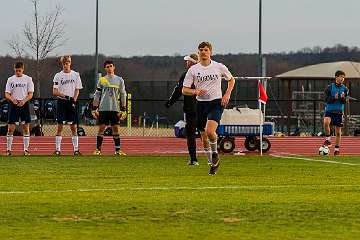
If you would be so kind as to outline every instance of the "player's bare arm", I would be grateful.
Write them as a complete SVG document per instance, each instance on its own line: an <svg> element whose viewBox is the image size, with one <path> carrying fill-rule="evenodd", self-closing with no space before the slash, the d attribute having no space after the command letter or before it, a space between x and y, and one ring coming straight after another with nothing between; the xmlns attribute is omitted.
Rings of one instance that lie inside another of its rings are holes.
<svg viewBox="0 0 360 240"><path fill-rule="evenodd" d="M207 91L202 89L194 89L187 87L183 86L182 91L183 95L191 96L195 95L197 96L201 96L205 94L206 94Z"/></svg>
<svg viewBox="0 0 360 240"><path fill-rule="evenodd" d="M18 103L18 102L10 93L6 92L5 93L5 98L10 101L14 104L17 105Z"/></svg>
<svg viewBox="0 0 360 240"><path fill-rule="evenodd" d="M65 97L65 95L60 92L58 88L53 88L53 96L58 97Z"/></svg>
<svg viewBox="0 0 360 240"><path fill-rule="evenodd" d="M231 95L231 93L234 87L235 83L235 79L232 77L228 82L227 90L226 91L223 97L222 98L222 103L221 101L222 106L226 106L229 102Z"/></svg>
<svg viewBox="0 0 360 240"><path fill-rule="evenodd" d="M75 102L77 101L79 94L80 90L79 89L75 89L74 93L74 97L73 98Z"/></svg>

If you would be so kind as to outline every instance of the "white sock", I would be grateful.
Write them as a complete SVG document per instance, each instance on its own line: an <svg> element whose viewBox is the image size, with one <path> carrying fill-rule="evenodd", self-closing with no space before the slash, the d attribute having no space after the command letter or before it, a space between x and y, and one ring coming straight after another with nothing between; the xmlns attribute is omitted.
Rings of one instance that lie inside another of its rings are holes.
<svg viewBox="0 0 360 240"><path fill-rule="evenodd" d="M209 163L212 163L212 153L210 147L208 148L204 148L205 153L207 157Z"/></svg>
<svg viewBox="0 0 360 240"><path fill-rule="evenodd" d="M74 151L78 151L78 136L72 136L72 142Z"/></svg>
<svg viewBox="0 0 360 240"><path fill-rule="evenodd" d="M30 135L24 135L23 137L24 151L28 151L29 146L30 142Z"/></svg>
<svg viewBox="0 0 360 240"><path fill-rule="evenodd" d="M329 136L325 138L327 141L331 141L331 136Z"/></svg>
<svg viewBox="0 0 360 240"><path fill-rule="evenodd" d="M12 147L13 139L13 135L7 135L7 139L6 137L7 141L7 151L11 151Z"/></svg>
<svg viewBox="0 0 360 240"><path fill-rule="evenodd" d="M62 136L56 136L56 140L55 138L56 142L56 151L61 151L61 146Z"/></svg>
<svg viewBox="0 0 360 240"><path fill-rule="evenodd" d="M210 146L211 150L213 153L217 153L217 141L211 142L210 140Z"/></svg>

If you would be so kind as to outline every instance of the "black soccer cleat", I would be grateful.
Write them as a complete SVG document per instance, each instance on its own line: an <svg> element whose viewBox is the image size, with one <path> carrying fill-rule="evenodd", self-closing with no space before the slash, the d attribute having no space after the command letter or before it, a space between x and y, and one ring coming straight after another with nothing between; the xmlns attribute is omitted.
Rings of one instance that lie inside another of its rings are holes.
<svg viewBox="0 0 360 240"><path fill-rule="evenodd" d="M77 150L75 151L74 152L74 156L80 156L82 154Z"/></svg>
<svg viewBox="0 0 360 240"><path fill-rule="evenodd" d="M219 156L217 152L213 152L215 153L212 153L212 164L209 171L209 175L215 175L217 172L220 165L220 161Z"/></svg>
<svg viewBox="0 0 360 240"><path fill-rule="evenodd" d="M331 141L327 140L325 140L323 144L325 146L330 147L331 145Z"/></svg>

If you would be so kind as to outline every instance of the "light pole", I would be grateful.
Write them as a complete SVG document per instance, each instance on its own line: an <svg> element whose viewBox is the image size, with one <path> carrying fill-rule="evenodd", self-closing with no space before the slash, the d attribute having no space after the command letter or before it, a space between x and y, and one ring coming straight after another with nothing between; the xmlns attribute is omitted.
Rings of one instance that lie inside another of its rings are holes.
<svg viewBox="0 0 360 240"><path fill-rule="evenodd" d="M96 0L96 38L95 55L95 89L96 87L96 83L97 85L99 75L98 72L99 71L98 66L98 60L99 62L98 55L98 0Z"/></svg>
<svg viewBox="0 0 360 240"><path fill-rule="evenodd" d="M262 76L262 43L262 0L259 0L259 38L258 55L258 76Z"/></svg>

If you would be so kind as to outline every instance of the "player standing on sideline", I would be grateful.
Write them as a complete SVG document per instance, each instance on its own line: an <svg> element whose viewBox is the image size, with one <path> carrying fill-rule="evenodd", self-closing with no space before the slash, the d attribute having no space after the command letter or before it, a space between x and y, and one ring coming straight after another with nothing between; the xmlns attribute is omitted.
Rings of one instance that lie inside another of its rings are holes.
<svg viewBox="0 0 360 240"><path fill-rule="evenodd" d="M28 150L30 141L30 137L29 124L31 120L29 104L28 100L32 99L34 90L34 85L31 77L24 74L24 62L15 62L14 67L15 74L7 80L5 92L5 98L10 102L9 111L8 125L7 140L7 155L10 156L11 154L13 138L13 134L16 126L15 123L19 123L21 121L23 132L24 156L30 155Z"/></svg>
<svg viewBox="0 0 360 240"><path fill-rule="evenodd" d="M190 160L187 165L199 165L196 155L196 99L195 95L191 96L186 96L185 94L184 98L183 109L185 116L185 120L186 124L185 126L187 142L188 150L190 156ZM188 69L192 66L198 63L198 54L193 54L184 57L185 62L186 66L186 69L183 74L182 74L169 99L165 104L165 107L168 108L174 104L182 95L182 90L184 79ZM192 90L196 86L192 85Z"/></svg>
<svg viewBox="0 0 360 240"><path fill-rule="evenodd" d="M59 155L61 154L61 147L63 124L70 124L70 128L72 133L72 140L74 155L80 155L78 147L78 140L77 129L76 124L78 120L77 118L76 105L77 98L78 98L80 89L82 89L82 84L79 73L71 70L71 56L64 56L59 59L63 67L63 70L55 75L53 82L54 82L53 89L53 94L57 99L57 124L56 145L56 149L54 154Z"/></svg>
<svg viewBox="0 0 360 240"><path fill-rule="evenodd" d="M335 125L335 143L334 154L335 156L340 154L340 150L341 130L343 126L343 117L345 104L347 100L348 94L348 89L343 83L345 79L345 72L338 70L335 74L335 82L330 84L325 90L326 102L325 113L323 122L324 126L325 134L326 137L324 142L324 146L331 147L330 124Z"/></svg>
<svg viewBox="0 0 360 240"><path fill-rule="evenodd" d="M216 174L217 171L220 164L217 149L217 137L216 130L221 118L224 107L228 104L235 82L234 78L225 65L211 60L212 52L212 45L208 42L201 42L198 47L200 62L189 69L185 77L182 91L184 95L196 95L197 103L197 115L198 129L201 133L202 140L204 148L208 161L211 165L209 173L211 175ZM226 93L222 96L221 84L222 78L223 77L228 81ZM192 84L195 84L195 89L191 89Z"/></svg>
<svg viewBox="0 0 360 240"><path fill-rule="evenodd" d="M106 76L100 78L97 87L96 91L94 95L93 106L95 110L98 106L98 121L99 127L97 139L97 144L96 149L94 153L96 155L101 155L101 148L103 140L103 137L106 126L111 125L112 127L113 138L115 146L115 155L127 155L120 150L120 137L119 133L120 125L120 120L124 120L127 116L126 111L126 99L127 95L126 93L124 79L116 75L115 74L115 66L113 61L108 60L104 62L104 67L107 74Z"/></svg>

